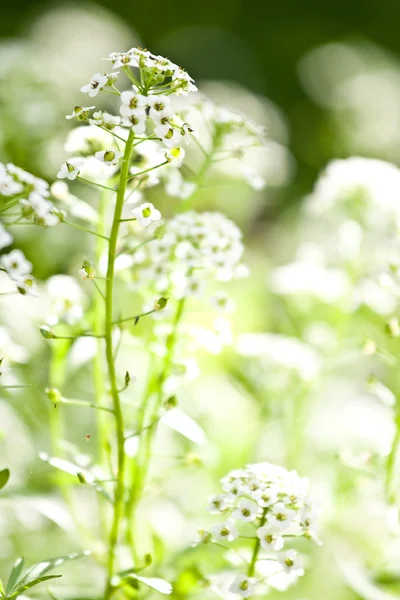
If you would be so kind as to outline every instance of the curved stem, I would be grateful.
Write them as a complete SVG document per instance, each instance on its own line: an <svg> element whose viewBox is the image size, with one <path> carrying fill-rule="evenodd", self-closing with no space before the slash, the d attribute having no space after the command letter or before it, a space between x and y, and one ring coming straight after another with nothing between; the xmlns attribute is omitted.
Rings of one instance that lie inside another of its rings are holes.
<svg viewBox="0 0 400 600"><path fill-rule="evenodd" d="M134 141L134 134L131 130L126 144L122 164L111 231L108 248L108 258L105 297L105 329L106 355L113 405L115 416L117 435L117 452L118 456L117 479L114 502L114 513L109 538L108 577L104 596L105 600L111 597L113 589L111 581L114 574L116 547L118 541L121 521L123 514L125 485L124 484L125 461L124 442L124 420L119 396L114 356L112 336L113 326L113 292L116 252L120 222L129 173L130 160Z"/></svg>

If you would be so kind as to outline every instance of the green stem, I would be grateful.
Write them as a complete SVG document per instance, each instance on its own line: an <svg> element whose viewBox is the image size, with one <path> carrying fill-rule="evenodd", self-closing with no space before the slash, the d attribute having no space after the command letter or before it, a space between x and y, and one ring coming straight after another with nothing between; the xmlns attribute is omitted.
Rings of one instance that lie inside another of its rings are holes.
<svg viewBox="0 0 400 600"><path fill-rule="evenodd" d="M257 560L261 545L260 537L256 539L252 555L249 566L247 572L247 577L253 577L255 572L255 568ZM265 524L268 508L265 508L262 515L260 522L260 528Z"/></svg>
<svg viewBox="0 0 400 600"><path fill-rule="evenodd" d="M395 486L393 485L395 476L395 468L399 450L400 448L400 414L398 414L395 419L396 430L391 449L389 454L387 458L386 469L385 492L388 503L392 505L396 503L397 495Z"/></svg>
<svg viewBox="0 0 400 600"><path fill-rule="evenodd" d="M108 237L97 232L88 229L84 227L69 221L64 220L62 223L68 225L85 232L95 236L103 238L103 239L108 240Z"/></svg>
<svg viewBox="0 0 400 600"><path fill-rule="evenodd" d="M109 538L108 575L104 598L108 600L112 595L113 589L111 581L114 574L116 556L116 548L119 536L120 526L123 514L125 485L124 479L125 471L124 430L124 421L118 389L116 370L115 366L112 336L113 326L113 295L115 264L118 235L129 173L130 161L134 140L134 133L131 131L127 140L123 157L111 231L108 248L108 259L105 298L105 325L106 357L111 389L111 393L115 415L117 438L117 452L118 456L117 479L115 493L113 518Z"/></svg>
<svg viewBox="0 0 400 600"><path fill-rule="evenodd" d="M174 351L177 337L178 327L182 317L185 304L185 297L178 302L177 308L173 322L173 329L166 341L167 352L163 364L160 376L156 379L151 377L141 410L140 420L138 424L139 433L139 444L137 457L133 466L132 479L132 491L127 504L127 514L129 525L127 532L127 537L131 548L134 561L138 564L138 554L135 543L136 511L142 496L146 481L146 477L151 459L151 450L159 419L159 413L162 406L163 394L163 384L168 376L173 359ZM144 422L151 397L157 389L157 393L153 408L149 410L148 420L149 426L145 427Z"/></svg>

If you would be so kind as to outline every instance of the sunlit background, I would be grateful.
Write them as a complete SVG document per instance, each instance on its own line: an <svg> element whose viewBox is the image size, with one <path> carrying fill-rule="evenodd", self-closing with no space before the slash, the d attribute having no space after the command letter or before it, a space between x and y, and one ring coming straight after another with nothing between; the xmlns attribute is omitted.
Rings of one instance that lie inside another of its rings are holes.
<svg viewBox="0 0 400 600"><path fill-rule="evenodd" d="M314 184L325 166L334 158L369 157L400 165L400 5L394 1L276 2L253 3L237 0L156 2L46 3L15 0L0 9L0 162L12 162L52 182L65 156L64 143L72 122L63 118L83 99L78 89L102 66L101 57L139 45L185 66L203 92L215 101L241 111L267 128L268 147L256 164L268 184L261 192L234 180L235 165L227 162L216 168L211 184L196 196L196 210L220 210L235 221L244 232L250 279L230 285L238 310L232 318L234 345L224 348L220 338L199 340L200 377L181 389L180 404L205 432L194 431L188 441L167 429L160 429L150 499L140 508L166 564L174 556L175 598L213 598L211 591L200 587L198 573L211 574L224 563L214 547L186 552L199 527L213 523L205 511L209 494L220 492L218 480L230 469L263 459L295 468L311 479L312 491L322 506L321 547L311 550L305 577L289 591L270 590L270 600L389 600L400 596L400 533L395 453L391 454L400 351L397 335L388 336L384 327L398 311L398 297L377 282L390 263L400 263L400 243L393 233L400 220L400 175L379 163L338 163ZM19 364L11 377L33 384L29 390L10 392L0 397L0 467L12 467L12 490L0 499L0 574L5 573L14 559L23 554L29 562L86 547L55 484L70 487L70 479L57 476L38 454L49 451L49 402L43 391L48 379L48 345L36 333L47 312L46 299L37 303L15 298L1 301L0 349L6 358ZM42 280L59 273L75 274L90 246L85 236L65 229L47 230L22 228L14 236ZM64 449L85 465L96 437L91 416L74 410L68 413ZM74 562L57 586L57 598L93 598L98 590L96 567ZM69 364L70 376L66 395L91 394L85 351L76 350ZM96 537L96 523L91 492L78 490L74 507L80 523ZM139 379L146 353L134 340L124 350L122 361ZM169 198L159 195L157 204L168 214ZM161 472L169 475L160 483Z"/></svg>

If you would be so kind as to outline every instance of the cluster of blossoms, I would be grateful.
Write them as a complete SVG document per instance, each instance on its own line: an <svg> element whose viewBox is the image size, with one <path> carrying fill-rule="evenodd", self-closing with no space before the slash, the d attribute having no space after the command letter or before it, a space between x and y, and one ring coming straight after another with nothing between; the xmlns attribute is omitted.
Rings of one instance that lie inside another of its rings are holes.
<svg viewBox="0 0 400 600"><path fill-rule="evenodd" d="M243 251L242 234L236 225L220 213L198 213L191 211L186 213L179 214L165 224L162 238L154 240L132 255L137 266L138 281L142 285L148 285L156 291L172 295L176 297L197 296L202 293L207 278L214 278L218 281L228 281L234 277L242 276L247 273L247 269L241 262ZM220 309L229 308L230 303L222 293L215 296L215 303Z"/></svg>
<svg viewBox="0 0 400 600"><path fill-rule="evenodd" d="M14 249L8 253L0 255L0 270L4 271L16 285L18 291L23 295L33 291L35 284L35 279L32 274L32 264L27 260L22 251L18 249Z"/></svg>
<svg viewBox="0 0 400 600"><path fill-rule="evenodd" d="M213 514L223 515L225 520L208 530L200 532L200 541L204 543L215 542L232 542L241 538L240 529L247 523L255 532L255 537L243 536L255 540L255 545L248 573L236 576L229 590L245 598L253 595L256 586L263 581L262 568L258 566L258 561L266 561L275 562L276 569L271 572L271 576L286 573L288 586L304 573L299 563L297 553L293 548L288 548L287 544L297 537L304 537L319 544L316 531L318 512L315 504L308 495L309 479L302 478L294 471L289 471L282 467L266 463L247 465L244 469L233 470L221 480L223 493L209 498L209 511ZM273 585L272 581L268 580L268 585Z"/></svg>
<svg viewBox="0 0 400 600"><path fill-rule="evenodd" d="M16 166L9 163L5 165L0 162L0 196L7 198L3 208L5 210L19 204L21 208L21 217L41 226L50 227L58 225L64 216L54 205L49 199L50 194L49 185L47 182Z"/></svg>
<svg viewBox="0 0 400 600"><path fill-rule="evenodd" d="M209 141L205 141L205 145L220 158L220 168L228 158L238 159L235 163L235 169L254 190L262 190L267 183L255 167L246 158L252 148L267 149L266 131L264 127L253 121L246 115L215 103L204 96L201 100L189 105L182 110L182 118L194 124L199 131L210 131Z"/></svg>
<svg viewBox="0 0 400 600"><path fill-rule="evenodd" d="M126 139L129 129L137 136L149 135L163 143L164 147L162 151L166 162L180 163L185 155L184 151L180 146L194 131L189 124L184 122L172 110L169 96L186 94L197 90L191 77L182 69L167 59L140 49L134 48L125 53L113 53L109 57L114 69L120 69L131 83L131 89L120 92L115 86L120 70L107 74L96 73L80 90L94 98L101 91L114 93L120 97L119 116L95 110L95 106L76 106L67 119L75 118L79 121L86 121L91 125L115 132L116 136ZM83 163L72 159L61 166L58 177L72 180L78 177ZM96 158L107 165L117 165L123 155L118 150L111 146L95 154ZM139 69L139 80L134 74L130 67Z"/></svg>

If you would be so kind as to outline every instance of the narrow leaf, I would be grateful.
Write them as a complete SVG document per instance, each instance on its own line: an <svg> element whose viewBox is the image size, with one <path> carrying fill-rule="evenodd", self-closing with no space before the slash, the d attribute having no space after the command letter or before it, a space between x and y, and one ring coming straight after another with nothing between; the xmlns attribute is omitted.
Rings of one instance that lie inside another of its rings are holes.
<svg viewBox="0 0 400 600"><path fill-rule="evenodd" d="M45 581L56 578L60 578L62 576L60 575L48 575L50 576L45 576L32 580L27 583L23 585L21 584L17 587L12 595L8 597L8 600L11 600L21 595L26 591L31 588Z"/></svg>
<svg viewBox="0 0 400 600"><path fill-rule="evenodd" d="M4 488L8 481L10 476L10 472L7 468L0 471L0 491L3 487Z"/></svg>
<svg viewBox="0 0 400 600"><path fill-rule="evenodd" d="M18 558L14 565L12 569L7 583L6 590L6 595L9 595L13 590L15 586L22 571L24 564L24 558L20 557L22 558Z"/></svg>
<svg viewBox="0 0 400 600"><path fill-rule="evenodd" d="M90 554L90 551L86 551L79 553L72 553L59 557L51 559L45 560L32 566L24 575L20 582L20 585L24 585L38 578L40 578L54 568L59 566L67 562L81 558Z"/></svg>
<svg viewBox="0 0 400 600"><path fill-rule="evenodd" d="M172 585L164 579L158 578L148 578L140 576L135 573L130 573L129 577L135 579L140 582L141 582L150 587L163 594L168 595L172 593Z"/></svg>

